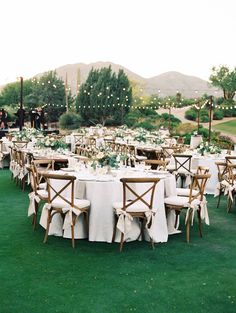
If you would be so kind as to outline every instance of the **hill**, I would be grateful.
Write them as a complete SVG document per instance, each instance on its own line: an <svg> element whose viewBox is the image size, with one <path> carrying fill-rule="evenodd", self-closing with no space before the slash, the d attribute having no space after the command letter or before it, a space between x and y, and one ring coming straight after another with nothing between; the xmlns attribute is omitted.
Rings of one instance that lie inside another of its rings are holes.
<svg viewBox="0 0 236 313"><path fill-rule="evenodd" d="M171 71L149 78L145 78L120 65L109 62L97 62L88 64L83 63L69 64L54 69L59 77L65 81L67 77L68 86L71 88L72 94L76 94L78 89L78 82L81 83L85 82L91 69L100 69L103 67L111 66L112 70L118 73L119 69L123 69L129 79L137 85L141 89L140 94L149 95L154 94L158 94L162 97L174 95L179 91L185 98L195 98L205 94L214 94L218 91L218 96L222 94L216 88L212 88L208 82L195 76L190 76L177 72ZM41 76L45 73L40 73L34 76L37 77ZM1 89L5 86L0 86ZM51 71L52 69L47 70Z"/></svg>

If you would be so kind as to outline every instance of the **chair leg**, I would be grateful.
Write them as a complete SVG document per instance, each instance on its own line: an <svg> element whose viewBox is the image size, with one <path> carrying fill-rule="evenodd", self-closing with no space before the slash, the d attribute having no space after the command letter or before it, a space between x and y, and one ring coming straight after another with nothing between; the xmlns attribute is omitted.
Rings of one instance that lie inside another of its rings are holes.
<svg viewBox="0 0 236 313"><path fill-rule="evenodd" d="M88 239L89 237L89 219L88 212L83 212L83 216L85 224L87 236Z"/></svg>
<svg viewBox="0 0 236 313"><path fill-rule="evenodd" d="M124 242L124 233L121 233L120 247L120 253L122 251Z"/></svg>
<svg viewBox="0 0 236 313"><path fill-rule="evenodd" d="M198 225L200 237L203 237L202 232L202 223L201 219L200 210L197 210L198 221Z"/></svg>
<svg viewBox="0 0 236 313"><path fill-rule="evenodd" d="M218 197L217 208L218 208L220 204L221 196L222 192L221 194L221 190Z"/></svg>
<svg viewBox="0 0 236 313"><path fill-rule="evenodd" d="M39 204L38 205L37 201L34 200L35 204L35 215L34 213L32 222L33 226L33 230L35 230L36 229L37 219L38 208Z"/></svg>
<svg viewBox="0 0 236 313"><path fill-rule="evenodd" d="M22 191L25 191L25 177L23 177L21 181L21 187Z"/></svg>
<svg viewBox="0 0 236 313"><path fill-rule="evenodd" d="M49 230L50 225L51 221L51 213L49 210L48 212L47 225L45 234L44 241L42 242L46 243L47 241Z"/></svg>
<svg viewBox="0 0 236 313"><path fill-rule="evenodd" d="M75 221L73 221L71 227L72 242L72 248L75 248L74 232L74 225Z"/></svg>
<svg viewBox="0 0 236 313"><path fill-rule="evenodd" d="M175 221L174 227L177 228L178 218L180 214L180 211L175 211L176 216Z"/></svg>
<svg viewBox="0 0 236 313"><path fill-rule="evenodd" d="M186 238L188 244L190 241L190 228L192 217L192 212L193 214L192 208L189 212L188 218L186 224Z"/></svg>
<svg viewBox="0 0 236 313"><path fill-rule="evenodd" d="M230 213L232 206L232 201L229 197L227 203L227 213Z"/></svg>
<svg viewBox="0 0 236 313"><path fill-rule="evenodd" d="M117 224L118 220L117 215L115 215L115 221L113 231L112 242L114 242L115 241L116 231Z"/></svg>

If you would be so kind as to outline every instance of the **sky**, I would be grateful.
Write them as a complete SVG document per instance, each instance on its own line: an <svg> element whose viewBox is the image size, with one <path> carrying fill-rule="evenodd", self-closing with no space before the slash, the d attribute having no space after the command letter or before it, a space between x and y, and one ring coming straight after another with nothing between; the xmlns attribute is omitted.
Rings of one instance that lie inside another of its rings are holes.
<svg viewBox="0 0 236 313"><path fill-rule="evenodd" d="M51 70L67 64L109 61L123 66L145 78L152 77L170 71L176 71L208 80L214 66L226 65L232 69L236 66L236 0L230 0L7 0L0 2L0 40L1 44L0 59L0 85L16 80L19 76L30 78L39 73Z"/></svg>

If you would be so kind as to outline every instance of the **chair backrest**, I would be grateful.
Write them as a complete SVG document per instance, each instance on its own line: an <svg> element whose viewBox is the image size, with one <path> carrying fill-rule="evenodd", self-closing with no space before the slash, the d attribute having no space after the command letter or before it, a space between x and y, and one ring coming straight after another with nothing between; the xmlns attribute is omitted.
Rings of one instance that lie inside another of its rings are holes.
<svg viewBox="0 0 236 313"><path fill-rule="evenodd" d="M76 178L75 176L66 175L50 173L45 173L45 172L42 174L47 184L48 198L48 202L51 203L58 200L62 200L72 207L74 207L74 182Z"/></svg>
<svg viewBox="0 0 236 313"><path fill-rule="evenodd" d="M104 138L105 146L106 147L113 150L114 152L115 150L115 140L114 139L110 139Z"/></svg>
<svg viewBox="0 0 236 313"><path fill-rule="evenodd" d="M155 159L158 160L165 160L166 157L163 151L164 150L155 150Z"/></svg>
<svg viewBox="0 0 236 313"><path fill-rule="evenodd" d="M190 188L189 201L190 204L193 200L198 199L202 201L205 191L206 184L208 180L211 176L210 174L194 174ZM196 189L197 193L192 192Z"/></svg>
<svg viewBox="0 0 236 313"><path fill-rule="evenodd" d="M151 169L156 170L166 170L166 166L168 165L169 161L165 160L167 161L161 160L151 160L147 159L146 161L145 159L145 164L147 165L151 165Z"/></svg>
<svg viewBox="0 0 236 313"><path fill-rule="evenodd" d="M155 189L157 184L160 180L159 178L121 178L120 181L122 182L123 186L123 205L122 209L125 210L130 207L130 206L135 204L138 205L143 204L150 210L152 210L153 206L153 202ZM142 184L143 188L139 188L138 189L137 184Z"/></svg>
<svg viewBox="0 0 236 313"><path fill-rule="evenodd" d="M37 174L35 172L33 165L29 165L31 166L27 166L26 169L28 170L29 174L30 185L33 191L37 194L38 185L37 180Z"/></svg>
<svg viewBox="0 0 236 313"><path fill-rule="evenodd" d="M74 135L74 139L75 145L78 145L79 143L79 145L84 143L84 134L74 134L73 137Z"/></svg>
<svg viewBox="0 0 236 313"><path fill-rule="evenodd" d="M191 163L192 155L182 154L173 154L174 159L175 163L175 169L176 171L183 170L187 171L187 172L191 173Z"/></svg>
<svg viewBox="0 0 236 313"><path fill-rule="evenodd" d="M28 141L13 141L13 147L17 149L20 149L27 148Z"/></svg>
<svg viewBox="0 0 236 313"><path fill-rule="evenodd" d="M218 174L218 180L219 182L223 181L226 177L228 170L227 163L225 162L215 162L216 166L217 166Z"/></svg>
<svg viewBox="0 0 236 313"><path fill-rule="evenodd" d="M21 168L25 168L24 167L27 161L26 156L26 154L21 150L16 150L17 161L18 165L20 165Z"/></svg>
<svg viewBox="0 0 236 313"><path fill-rule="evenodd" d="M165 158L169 158L175 153L179 153L181 150L181 148L177 146L163 146L162 149L163 153L165 157Z"/></svg>
<svg viewBox="0 0 236 313"><path fill-rule="evenodd" d="M236 164L236 156L225 156L225 158L227 165L230 164Z"/></svg>
<svg viewBox="0 0 236 313"><path fill-rule="evenodd" d="M33 160L31 164L32 164L33 167L36 174L37 180L37 184L41 183L43 177L40 172L43 170L43 171L54 170L54 166L55 162L53 159L39 159L37 160Z"/></svg>
<svg viewBox="0 0 236 313"><path fill-rule="evenodd" d="M196 174L208 174L209 172L209 167L198 165L196 172Z"/></svg>
<svg viewBox="0 0 236 313"><path fill-rule="evenodd" d="M233 164L229 164L227 165L227 169L226 180L233 186L236 181L236 165L235 163Z"/></svg>

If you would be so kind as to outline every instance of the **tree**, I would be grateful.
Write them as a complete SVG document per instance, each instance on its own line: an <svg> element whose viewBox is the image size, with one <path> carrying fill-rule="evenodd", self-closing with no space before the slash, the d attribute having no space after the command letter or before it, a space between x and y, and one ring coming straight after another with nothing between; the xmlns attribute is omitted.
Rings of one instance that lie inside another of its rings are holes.
<svg viewBox="0 0 236 313"><path fill-rule="evenodd" d="M1 92L0 101L1 106L10 105L17 106L20 101L20 91L21 85L20 87L20 82L14 82L6 85ZM31 93L32 91L32 84L31 80L25 80L23 86L23 93L24 97Z"/></svg>
<svg viewBox="0 0 236 313"><path fill-rule="evenodd" d="M76 101L77 110L81 115L84 121L88 124L96 124L98 123L104 125L109 122L110 123L119 125L123 123L125 115L129 112L132 101L132 89L130 86L129 80L123 70L119 70L118 74L112 72L111 67L106 68L102 68L99 70L93 69L91 70L85 83L81 85Z"/></svg>
<svg viewBox="0 0 236 313"><path fill-rule="evenodd" d="M212 73L210 77L210 81L212 85L221 89L222 89L224 95L224 99L229 100L234 98L236 90L236 67L232 70L231 70L226 66L222 66L218 67L213 67L212 69Z"/></svg>
<svg viewBox="0 0 236 313"><path fill-rule="evenodd" d="M25 104L30 108L35 108L41 106L45 107L46 112L48 121L58 121L60 115L66 111L66 96L65 85L62 79L58 78L55 72L51 71L46 73L38 79L33 79L33 83L34 82L31 94L27 95L25 98ZM68 98L68 102L69 106L74 102L73 98L69 91Z"/></svg>

